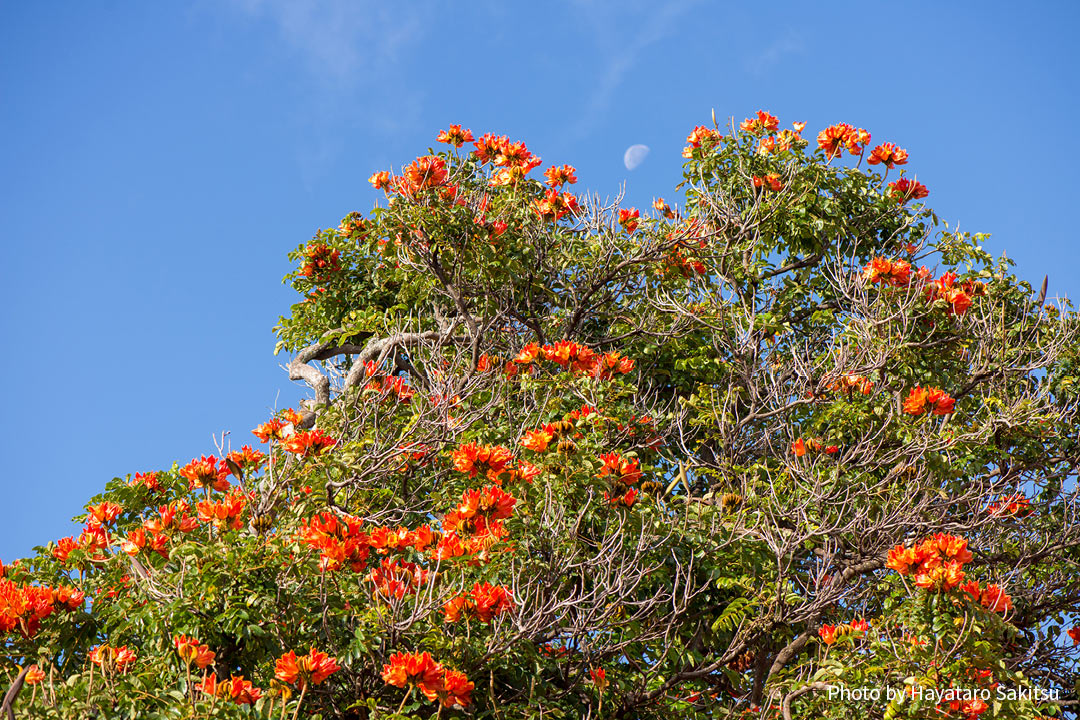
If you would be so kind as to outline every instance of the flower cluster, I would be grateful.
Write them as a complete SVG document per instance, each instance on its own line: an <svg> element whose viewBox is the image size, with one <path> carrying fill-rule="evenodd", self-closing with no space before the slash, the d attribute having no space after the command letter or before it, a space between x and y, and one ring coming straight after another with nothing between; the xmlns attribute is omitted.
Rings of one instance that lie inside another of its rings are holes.
<svg viewBox="0 0 1080 720"><path fill-rule="evenodd" d="M881 283L900 288L910 288L914 280L925 288L927 300L931 303L939 299L946 302L948 314L963 315L973 304L972 297L985 293L985 286L981 283L973 281L958 283L956 273L946 272L938 280L931 280L931 271L923 266L913 272L912 266L908 261L900 259L891 260L878 257L867 264L863 270L862 277L872 283Z"/></svg>
<svg viewBox="0 0 1080 720"><path fill-rule="evenodd" d="M474 684L462 673L445 667L433 660L428 652L410 653L399 652L391 656L388 664L384 665L382 677L387 684L401 688L408 686L418 688L428 700L440 702L442 706L463 708L469 705Z"/></svg>
<svg viewBox="0 0 1080 720"><path fill-rule="evenodd" d="M203 500L197 503L196 508L199 520L205 523L211 523L219 530L231 529L237 530L244 526L241 516L246 504L246 497L240 491L233 491L223 497L218 501Z"/></svg>
<svg viewBox="0 0 1080 720"><path fill-rule="evenodd" d="M407 198L415 199L423 192L444 187L448 176L445 160L437 156L430 155L418 158L404 168L401 175L393 178L389 181L390 187L400 195Z"/></svg>
<svg viewBox="0 0 1080 720"><path fill-rule="evenodd" d="M322 243L315 243L305 247L303 252L304 262L300 270L301 275L320 283L325 282L330 274L340 269L340 251L329 247Z"/></svg>
<svg viewBox="0 0 1080 720"><path fill-rule="evenodd" d="M211 673L194 687L205 694L227 700L239 705L253 705L262 697L262 690L256 687L242 676L232 675L229 680L218 680L215 673Z"/></svg>
<svg viewBox="0 0 1080 720"><path fill-rule="evenodd" d="M174 635L173 642L179 657L187 666L193 664L200 669L204 669L214 662L216 654L206 645L200 643L197 639L182 635Z"/></svg>
<svg viewBox="0 0 1080 720"><path fill-rule="evenodd" d="M903 401L903 412L910 415L919 416L929 412L935 415L947 415L954 412L955 401L947 392L935 387L924 388L919 385L910 390L908 397Z"/></svg>
<svg viewBox="0 0 1080 720"><path fill-rule="evenodd" d="M639 462L636 458L625 458L615 452L610 452L598 456L602 464L597 474L598 479L609 479L609 489L604 491L604 498L610 505L630 508L635 504L638 492L632 485L642 478Z"/></svg>
<svg viewBox="0 0 1080 720"><path fill-rule="evenodd" d="M884 164L887 168L891 168L895 165L902 165L907 163L908 159L908 154L906 150L899 148L894 143L885 143L877 146L872 150L870 155L867 159L867 163L871 165Z"/></svg>
<svg viewBox="0 0 1080 720"><path fill-rule="evenodd" d="M312 647L306 655L297 656L296 651L290 651L279 658L275 665L275 677L283 682L296 685L304 689L308 684L319 685L340 668L335 658Z"/></svg>
<svg viewBox="0 0 1080 720"><path fill-rule="evenodd" d="M55 598L52 588L29 585L20 585L9 579L0 579L0 638L16 629L27 638L33 636L40 627L40 622L53 613Z"/></svg>
<svg viewBox="0 0 1080 720"><path fill-rule="evenodd" d="M748 118L740 123L740 130L757 135L764 133L769 133L778 129L778 119L766 111L758 110L755 118Z"/></svg>
<svg viewBox="0 0 1080 720"><path fill-rule="evenodd" d="M436 139L438 142L452 145L456 148L460 148L463 144L474 141L474 137L471 131L467 129L463 130L460 124L451 124L448 130L440 131Z"/></svg>
<svg viewBox="0 0 1080 720"><path fill-rule="evenodd" d="M706 149L716 144L721 139L721 134L718 130L708 128L704 126L696 126L687 138L688 145L682 150L682 156L687 159L692 159L695 149Z"/></svg>
<svg viewBox="0 0 1080 720"><path fill-rule="evenodd" d="M325 571L335 571L346 565L354 572L362 572L365 568L370 549L369 535L362 531L362 523L357 519L349 517L340 518L331 512L325 512L310 519L306 524L302 524L297 535L298 541L320 551L320 568Z"/></svg>
<svg viewBox="0 0 1080 720"><path fill-rule="evenodd" d="M239 451L232 451L227 454L226 459L240 468L243 473L253 473L258 472L267 460L267 456L260 451L255 450L248 445L244 445ZM230 474L233 469L230 467Z"/></svg>
<svg viewBox="0 0 1080 720"><path fill-rule="evenodd" d="M513 455L509 448L497 445L481 445L475 442L468 442L451 453L451 458L454 468L460 472L467 473L470 478L475 478L479 472L484 471L488 480L500 484L504 481L504 474L512 475Z"/></svg>
<svg viewBox="0 0 1080 720"><path fill-rule="evenodd" d="M338 441L318 429L308 431L295 432L281 439L281 445L284 450L302 457L317 457L325 454L336 445Z"/></svg>
<svg viewBox="0 0 1080 720"><path fill-rule="evenodd" d="M988 514L1000 517L1010 517L1021 518L1030 515L1034 510L1028 498L1022 494L1012 494L1000 498L996 501L990 503L987 509Z"/></svg>
<svg viewBox="0 0 1080 720"><path fill-rule="evenodd" d="M826 645L833 645L838 639L849 636L860 637L866 633L869 629L869 624L863 619L859 619L846 624L835 625L825 624L820 627L818 632L822 642Z"/></svg>
<svg viewBox="0 0 1080 720"><path fill-rule="evenodd" d="M104 643L91 649L88 655L90 662L100 667L103 671L124 674L136 661L136 654L125 646L114 647Z"/></svg>
<svg viewBox="0 0 1080 720"><path fill-rule="evenodd" d="M382 376L374 375L370 381L364 386L364 390L380 393L385 398L394 397L399 403L407 404L415 394L415 390L409 385L405 377L396 375L388 376Z"/></svg>
<svg viewBox="0 0 1080 720"><path fill-rule="evenodd" d="M484 534L489 527L501 520L511 517L517 500L495 484L482 489L474 489L465 491L459 504L442 518L442 529L447 532Z"/></svg>
<svg viewBox="0 0 1080 720"><path fill-rule="evenodd" d="M553 188L558 188L565 184L574 184L577 182L576 169L568 164L560 166L553 166L544 171L545 180L545 184Z"/></svg>
<svg viewBox="0 0 1080 720"><path fill-rule="evenodd" d="M839 452L838 446L834 445L825 446L819 439L805 439L801 437L792 443L791 448L796 457L803 457L809 452L819 453L823 451L827 454L835 454Z"/></svg>
<svg viewBox="0 0 1080 720"><path fill-rule="evenodd" d="M624 357L616 351L605 353L599 353L586 346L567 340L563 340L555 343L541 346L536 343L530 343L523 348L508 366L508 373L512 375L517 373L517 368L513 363L524 366L531 366L538 358L555 363L561 367L579 374L588 375L602 379L608 379L615 374L626 374L633 370L634 362L632 358Z"/></svg>
<svg viewBox="0 0 1080 720"><path fill-rule="evenodd" d="M821 131L817 137L818 147L825 151L826 157L831 159L839 156L846 147L851 155L858 156L864 152L865 146L870 142L871 136L869 132L863 129L858 129L846 123L837 123Z"/></svg>
<svg viewBox="0 0 1080 720"><path fill-rule="evenodd" d="M548 189L542 197L534 200L534 209L541 218L547 220L558 220L570 213L576 213L580 207L577 197L568 192L559 192L556 188Z"/></svg>
<svg viewBox="0 0 1080 720"><path fill-rule="evenodd" d="M771 191L775 192L780 191L783 187L783 183L777 173L771 173L763 176L752 176L752 185L756 188L766 188Z"/></svg>
<svg viewBox="0 0 1080 720"><path fill-rule="evenodd" d="M338 228L338 233L342 236L351 239L357 239L362 236L365 228L365 223L359 212L350 212L341 221Z"/></svg>
<svg viewBox="0 0 1080 720"><path fill-rule="evenodd" d="M511 591L507 587L486 583L476 583L470 592L454 597L444 605L445 621L449 623L456 622L464 617L474 617L485 623L491 622L496 616L513 611L515 605Z"/></svg>
<svg viewBox="0 0 1080 720"><path fill-rule="evenodd" d="M857 391L864 395L869 395L872 391L874 384L870 379L862 375L851 373L844 373L828 385L828 389L834 392L843 392L850 393Z"/></svg>
<svg viewBox="0 0 1080 720"><path fill-rule="evenodd" d="M194 459L180 469L179 473L181 477L188 479L190 489L212 489L221 492L227 491L230 486L228 479L229 471L228 466L223 462L219 464L219 459L212 456L204 456Z"/></svg>
<svg viewBox="0 0 1080 720"><path fill-rule="evenodd" d="M512 142L505 136L496 136L492 134L486 134L474 142L475 149L473 155L482 164L489 162L499 169L491 178L490 184L494 186L505 186L514 184L541 163L541 159L530 152L523 142Z"/></svg>
<svg viewBox="0 0 1080 720"><path fill-rule="evenodd" d="M1012 599L1002 588L995 584L989 584L983 589L978 582L973 580L960 586L961 590L966 593L976 602L993 612L1006 613L1012 609Z"/></svg>
<svg viewBox="0 0 1080 720"><path fill-rule="evenodd" d="M381 564L370 572L367 579L374 585L373 599L399 600L408 595L414 594L419 587L433 581L431 572L413 563L397 559L385 558Z"/></svg>
<svg viewBox="0 0 1080 720"><path fill-rule="evenodd" d="M967 540L960 537L939 533L912 547L896 546L888 553L886 566L903 575L913 575L916 585L922 588L948 591L960 586L964 581L963 565L971 560L972 556L967 547Z"/></svg>
<svg viewBox="0 0 1080 720"><path fill-rule="evenodd" d="M928 196L929 192L925 185L916 181L903 177L888 184L889 193L898 203L902 204L912 199L920 199Z"/></svg>
<svg viewBox="0 0 1080 720"><path fill-rule="evenodd" d="M634 233L638 227L640 216L639 210L635 208L629 209L620 209L618 215L618 222L622 229L628 234Z"/></svg>

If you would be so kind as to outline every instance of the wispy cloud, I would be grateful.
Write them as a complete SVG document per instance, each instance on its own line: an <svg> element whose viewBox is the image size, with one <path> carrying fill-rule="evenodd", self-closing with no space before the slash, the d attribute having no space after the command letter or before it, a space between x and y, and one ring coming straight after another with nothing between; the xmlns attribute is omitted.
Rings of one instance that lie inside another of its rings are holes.
<svg viewBox="0 0 1080 720"><path fill-rule="evenodd" d="M802 38L795 30L788 29L784 34L773 42L760 53L747 59L744 64L746 71L755 76L760 76L765 74L783 61L786 56L802 53L804 46Z"/></svg>
<svg viewBox="0 0 1080 720"><path fill-rule="evenodd" d="M281 37L318 75L334 82L351 82L383 66L395 63L410 44L418 43L424 33L422 8L419 4L366 2L357 0L231 0L232 4L253 17L266 19L276 26Z"/></svg>
<svg viewBox="0 0 1080 720"><path fill-rule="evenodd" d="M576 138L584 137L594 129L608 111L615 96L627 75L635 66L641 53L650 46L673 34L677 29L677 22L698 0L665 3L647 16L634 23L639 30L630 34L619 32L610 21L610 7L599 7L594 3L583 0L577 4L585 11L599 11L594 22L596 38L606 49L606 60L590 96L590 100L581 117L571 130L571 135ZM644 6L651 10L655 7L651 3Z"/></svg>

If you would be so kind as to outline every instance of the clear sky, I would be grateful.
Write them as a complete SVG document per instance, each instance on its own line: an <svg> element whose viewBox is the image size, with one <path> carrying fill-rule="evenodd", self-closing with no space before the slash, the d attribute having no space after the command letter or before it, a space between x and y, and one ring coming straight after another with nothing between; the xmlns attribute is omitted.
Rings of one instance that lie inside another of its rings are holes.
<svg viewBox="0 0 1080 720"><path fill-rule="evenodd" d="M424 151L450 122L523 139L546 163L575 164L582 187L613 196L624 182L629 202L645 208L657 194L674 200L686 135L694 125L768 109L785 123L805 119L809 136L830 123L847 121L910 150L909 171L930 188L929 202L951 226L993 234L990 249L1018 260L1020 273L1036 285L1049 273L1051 294L1080 295L1075 212L1080 191L1072 150L1078 136L1079 4L1072 2L652 2L365 2L358 0L218 0L108 3L0 1L0 338L6 412L0 413L0 559L7 562L76 529L68 520L113 476L162 468L214 450L212 434L230 430L234 446L254 441L249 429L307 393L289 382L273 352L272 326L294 299L279 279L291 269L284 254L353 210L368 211L377 197L365 180L374 171L399 166ZM623 166L623 150L639 142L652 150L632 173Z"/></svg>

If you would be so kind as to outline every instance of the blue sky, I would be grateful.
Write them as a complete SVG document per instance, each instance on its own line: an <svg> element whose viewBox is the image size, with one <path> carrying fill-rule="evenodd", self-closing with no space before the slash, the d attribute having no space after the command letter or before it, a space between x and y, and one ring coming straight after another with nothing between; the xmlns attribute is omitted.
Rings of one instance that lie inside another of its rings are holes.
<svg viewBox="0 0 1080 720"><path fill-rule="evenodd" d="M273 356L272 327L294 298L279 279L291 269L284 254L352 210L367 211L377 197L365 180L373 171L402 165L434 144L435 132L453 122L522 139L548 163L573 163L584 188L613 196L625 182L629 202L644 207L658 194L674 200L685 137L694 125L768 109L785 122L804 119L813 133L833 122L851 122L910 151L909 169L932 191L928 200L953 227L994 234L988 248L1018 260L1021 275L1037 285L1048 271L1051 295L1080 292L1073 214L1080 188L1070 152L1078 133L1078 7L1074 2L1014 3L719 2L375 3L347 0L201 0L189 2L30 2L0 1L0 295L0 368L7 391L0 426L3 457L0 557L5 563L75 529L68 519L113 476L165 467L214 450L212 434L231 430L234 446L253 441L249 428L304 396ZM622 165L623 150L638 142L653 150L632 173Z"/></svg>

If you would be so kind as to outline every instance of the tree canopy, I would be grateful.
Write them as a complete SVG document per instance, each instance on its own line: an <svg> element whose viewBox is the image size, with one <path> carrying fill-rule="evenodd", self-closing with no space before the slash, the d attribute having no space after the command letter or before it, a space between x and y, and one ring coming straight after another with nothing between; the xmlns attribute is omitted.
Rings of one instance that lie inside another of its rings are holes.
<svg viewBox="0 0 1080 720"><path fill-rule="evenodd" d="M291 718L1001 718L1076 717L1080 541L1077 491L1080 324L1072 307L1019 279L1008 260L983 250L984 236L949 231L923 202L928 188L907 172L908 152L847 123L826 127L813 140L761 110L736 126L697 126L688 136L678 202L656 199L650 211L572 191L577 171L568 164L546 166L521 142L451 126L437 135L440 148L370 178L387 200L366 215L354 212L291 252L298 269L286 278L302 297L278 323L278 351L290 352L289 376L312 387L311 401L268 418L248 444L111 481L88 503L82 535L47 543L33 557L0 566L0 670L9 681L3 709L12 717Z"/></svg>

